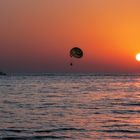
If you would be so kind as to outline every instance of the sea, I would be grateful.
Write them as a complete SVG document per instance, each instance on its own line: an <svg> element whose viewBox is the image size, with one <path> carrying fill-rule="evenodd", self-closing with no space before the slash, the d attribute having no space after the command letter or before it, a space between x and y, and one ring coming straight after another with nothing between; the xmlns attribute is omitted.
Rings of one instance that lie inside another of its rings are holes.
<svg viewBox="0 0 140 140"><path fill-rule="evenodd" d="M81 74L68 74L47 73L43 74L31 74L0 76L0 139L3 140L71 140L140 140L140 74Z"/></svg>

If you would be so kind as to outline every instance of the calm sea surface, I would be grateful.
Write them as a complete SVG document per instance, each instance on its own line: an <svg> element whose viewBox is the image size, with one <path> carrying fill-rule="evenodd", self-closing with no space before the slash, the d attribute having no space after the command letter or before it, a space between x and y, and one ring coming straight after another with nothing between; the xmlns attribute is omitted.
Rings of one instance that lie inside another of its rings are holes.
<svg viewBox="0 0 140 140"><path fill-rule="evenodd" d="M72 140L70 139L79 140L140 140L140 75L116 75L112 76L106 75L78 74L64 74L47 74L40 76L6 76L0 77L0 139L7 139L11 140L26 139L24 140L48 139L52 140L55 139L60 140L58 139Z"/></svg>

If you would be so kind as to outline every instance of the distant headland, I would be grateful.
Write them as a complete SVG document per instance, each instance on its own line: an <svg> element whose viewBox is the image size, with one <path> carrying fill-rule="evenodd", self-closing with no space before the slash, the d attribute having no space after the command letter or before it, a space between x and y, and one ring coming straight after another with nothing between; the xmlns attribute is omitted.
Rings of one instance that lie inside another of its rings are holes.
<svg viewBox="0 0 140 140"><path fill-rule="evenodd" d="M3 75L8 75L6 73L2 72L0 72L0 76Z"/></svg>

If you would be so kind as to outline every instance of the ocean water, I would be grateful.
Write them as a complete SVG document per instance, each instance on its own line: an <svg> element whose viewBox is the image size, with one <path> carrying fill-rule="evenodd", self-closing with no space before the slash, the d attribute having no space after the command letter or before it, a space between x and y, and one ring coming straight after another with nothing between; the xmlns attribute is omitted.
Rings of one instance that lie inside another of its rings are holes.
<svg viewBox="0 0 140 140"><path fill-rule="evenodd" d="M43 75L27 75L1 76L0 79L0 139L4 140L18 140L22 139L33 140L39 139L43 140L47 139L52 140L56 139L73 140L140 140L140 75L106 75L84 74L45 74Z"/></svg>

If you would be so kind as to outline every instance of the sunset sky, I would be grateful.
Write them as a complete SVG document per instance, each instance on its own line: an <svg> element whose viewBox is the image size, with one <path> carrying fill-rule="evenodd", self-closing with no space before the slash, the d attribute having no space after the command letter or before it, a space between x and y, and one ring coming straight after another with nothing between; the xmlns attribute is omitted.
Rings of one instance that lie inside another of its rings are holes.
<svg viewBox="0 0 140 140"><path fill-rule="evenodd" d="M140 62L136 61L135 57L140 51L140 0L0 0L0 70L9 72L133 72L131 73L140 72ZM69 50L77 44L80 46L84 52L84 57L80 59L71 59L69 56ZM69 65L72 60L74 64L72 67Z"/></svg>

